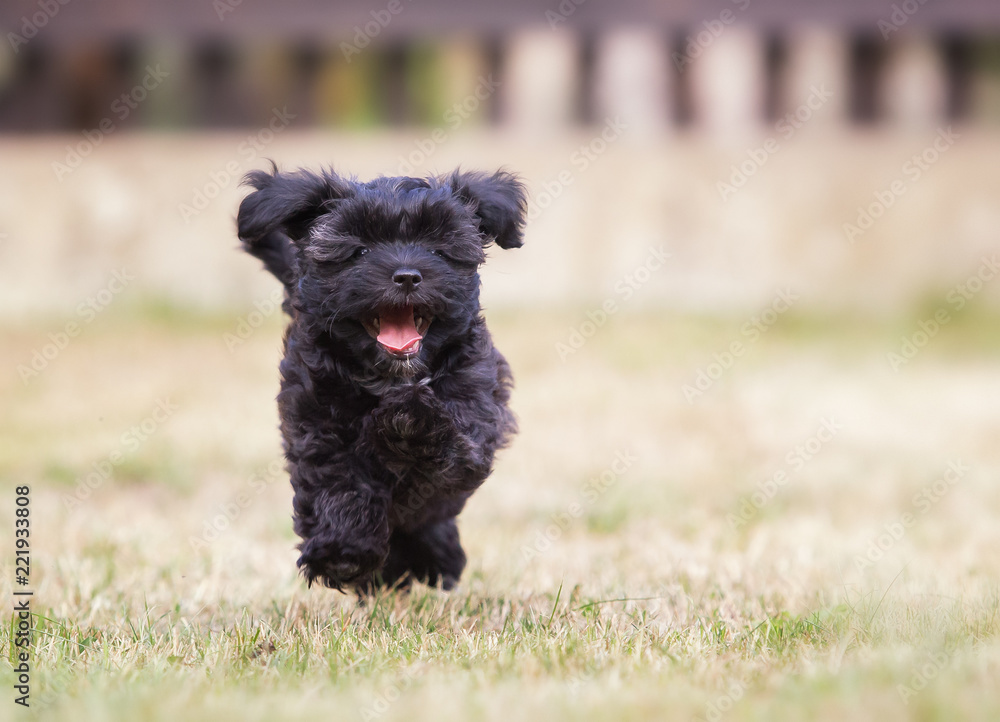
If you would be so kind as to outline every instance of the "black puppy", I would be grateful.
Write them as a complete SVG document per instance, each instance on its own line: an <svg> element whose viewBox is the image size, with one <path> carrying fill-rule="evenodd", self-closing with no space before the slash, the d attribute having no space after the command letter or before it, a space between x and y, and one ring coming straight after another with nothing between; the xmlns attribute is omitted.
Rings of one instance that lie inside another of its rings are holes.
<svg viewBox="0 0 1000 722"><path fill-rule="evenodd" d="M449 589L456 584L466 563L455 522L467 499L491 473L494 455L517 429L507 405L513 380L507 362L494 346L480 311L478 270L490 242L507 249L521 246L526 204L524 186L511 174L456 173L440 178L381 177L363 184L328 172L274 172L252 171L243 181L256 189L243 200L238 213L238 234L245 250L257 257L286 286L284 309L292 318L285 337L278 402L285 453L294 491L294 528L301 538L299 566L310 584L316 579L337 590L349 585L363 592L377 585L407 585L412 578Z"/></svg>

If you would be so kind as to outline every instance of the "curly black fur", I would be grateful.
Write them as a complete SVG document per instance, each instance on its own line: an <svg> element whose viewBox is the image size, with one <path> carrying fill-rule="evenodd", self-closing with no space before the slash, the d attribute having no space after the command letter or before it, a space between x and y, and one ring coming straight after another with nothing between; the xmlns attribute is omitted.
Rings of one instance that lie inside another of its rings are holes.
<svg viewBox="0 0 1000 722"><path fill-rule="evenodd" d="M494 346L480 311L478 270L490 242L507 249L521 246L526 202L523 186L510 174L455 173L439 178L382 177L363 184L328 171L280 173L276 169L249 173L244 182L256 189L241 202L237 232L245 250L258 258L286 287L285 309L291 318L285 337L278 402L285 451L294 491L294 528L302 539L298 564L310 584L317 579L331 588L367 590L377 585L407 585L413 578L451 589L460 576L467 560L459 542L456 517L469 497L491 473L494 455L517 430L507 404L513 380L507 362ZM393 350L375 339L385 315L401 309L412 309L414 319L432 319L413 353Z"/></svg>

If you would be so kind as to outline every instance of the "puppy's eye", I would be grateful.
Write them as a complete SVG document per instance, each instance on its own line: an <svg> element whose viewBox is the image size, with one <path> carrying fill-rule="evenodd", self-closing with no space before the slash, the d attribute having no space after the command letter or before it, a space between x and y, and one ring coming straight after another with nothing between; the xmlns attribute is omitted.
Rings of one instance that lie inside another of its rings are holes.
<svg viewBox="0 0 1000 722"><path fill-rule="evenodd" d="M370 249L364 247L360 247L353 253L352 258L354 259L358 259L368 254Z"/></svg>
<svg viewBox="0 0 1000 722"><path fill-rule="evenodd" d="M433 255L434 255L441 258L445 258L445 256L443 252L437 249L431 249L429 252Z"/></svg>

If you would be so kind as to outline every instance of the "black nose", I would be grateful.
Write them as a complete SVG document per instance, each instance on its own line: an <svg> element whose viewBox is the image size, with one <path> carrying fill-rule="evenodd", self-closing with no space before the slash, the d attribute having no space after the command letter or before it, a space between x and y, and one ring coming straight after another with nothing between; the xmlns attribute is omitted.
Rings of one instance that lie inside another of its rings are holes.
<svg viewBox="0 0 1000 722"><path fill-rule="evenodd" d="M422 277L418 270L407 268L401 268L394 273L392 278L395 284L407 290L411 290L420 284Z"/></svg>

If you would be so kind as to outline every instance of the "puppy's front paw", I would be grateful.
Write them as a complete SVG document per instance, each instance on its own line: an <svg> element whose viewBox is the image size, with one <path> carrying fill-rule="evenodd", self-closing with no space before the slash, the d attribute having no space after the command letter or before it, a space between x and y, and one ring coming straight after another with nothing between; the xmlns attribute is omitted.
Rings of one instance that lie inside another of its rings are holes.
<svg viewBox="0 0 1000 722"><path fill-rule="evenodd" d="M402 411L415 415L425 416L440 413L442 409L440 401L426 379L417 382L405 384L391 388L382 398L379 407L380 409Z"/></svg>
<svg viewBox="0 0 1000 722"><path fill-rule="evenodd" d="M317 581L328 587L342 591L345 586L358 584L373 575L384 563L388 550L374 547L347 549L338 544L313 538L306 541L300 546L301 554L297 562L309 585Z"/></svg>
<svg viewBox="0 0 1000 722"><path fill-rule="evenodd" d="M451 425L443 406L428 384L417 383L395 388L385 395L374 414L374 425L377 437L382 447L397 456L418 456L432 454L446 441Z"/></svg>

